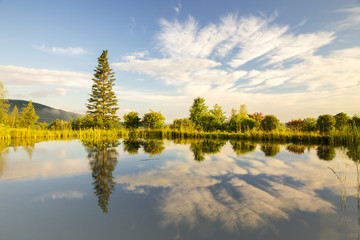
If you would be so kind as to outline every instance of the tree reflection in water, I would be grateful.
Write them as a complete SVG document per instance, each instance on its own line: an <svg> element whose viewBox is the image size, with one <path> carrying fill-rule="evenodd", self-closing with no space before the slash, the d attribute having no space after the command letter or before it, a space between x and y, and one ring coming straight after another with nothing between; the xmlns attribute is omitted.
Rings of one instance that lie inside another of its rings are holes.
<svg viewBox="0 0 360 240"><path fill-rule="evenodd" d="M260 150L264 152L265 156L273 157L277 155L280 151L280 145L278 144L269 144L265 145L262 145Z"/></svg>
<svg viewBox="0 0 360 240"><path fill-rule="evenodd" d="M138 151L141 147L141 141L139 139L135 138L131 138L123 140L123 151L128 153L130 155L134 155L138 154Z"/></svg>
<svg viewBox="0 0 360 240"><path fill-rule="evenodd" d="M317 155L319 159L327 161L330 161L334 159L336 155L335 148L332 146L318 146L316 150Z"/></svg>
<svg viewBox="0 0 360 240"><path fill-rule="evenodd" d="M115 189L115 184L113 174L113 172L117 163L118 151L117 153L116 147L120 144L118 140L102 140L98 141L82 141L82 143L85 147L88 153L88 157L90 166L92 171L93 183L95 194L98 199L98 206L100 206L103 212L107 213L108 211L109 200L112 193Z"/></svg>
<svg viewBox="0 0 360 240"><path fill-rule="evenodd" d="M150 158L154 155L160 155L165 148L163 139L144 139L131 138L123 140L123 150L128 153L132 155L134 154L138 154L138 150L141 148L145 151L143 152L150 154Z"/></svg>
<svg viewBox="0 0 360 240"><path fill-rule="evenodd" d="M0 144L0 175L1 177L4 171L6 166L6 162L7 156L9 153L9 148L7 146Z"/></svg>
<svg viewBox="0 0 360 240"><path fill-rule="evenodd" d="M357 172L357 182L356 195L357 204L358 222L359 226L360 224L360 176L359 171L360 153L360 145L351 145L353 146L348 146L347 149L346 154L355 164Z"/></svg>
<svg viewBox="0 0 360 240"><path fill-rule="evenodd" d="M237 155L239 156L247 153L252 152L256 150L256 143L242 141L238 141L230 140L230 144L232 145L232 148Z"/></svg>
<svg viewBox="0 0 360 240"><path fill-rule="evenodd" d="M205 155L208 154L215 154L220 152L222 147L226 144L227 140L216 140L204 139L206 140L201 140L195 141L190 144L190 149L193 153L194 157L194 160L200 162L205 160Z"/></svg>
<svg viewBox="0 0 360 240"><path fill-rule="evenodd" d="M300 155L305 153L305 151L306 147L304 145L290 144L287 147L286 145L286 150L293 153Z"/></svg>

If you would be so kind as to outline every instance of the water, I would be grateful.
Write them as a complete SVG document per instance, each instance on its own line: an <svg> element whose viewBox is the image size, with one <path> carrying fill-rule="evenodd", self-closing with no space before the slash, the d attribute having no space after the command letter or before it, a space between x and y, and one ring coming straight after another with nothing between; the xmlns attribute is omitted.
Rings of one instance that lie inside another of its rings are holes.
<svg viewBox="0 0 360 240"><path fill-rule="evenodd" d="M250 239L358 239L360 230L358 201L359 191L359 148L341 148L289 145L264 145L246 142L202 141L124 140L103 142L83 142L77 140L44 142L22 146L3 148L0 152L0 240L32 239L36 240L63 239Z"/></svg>

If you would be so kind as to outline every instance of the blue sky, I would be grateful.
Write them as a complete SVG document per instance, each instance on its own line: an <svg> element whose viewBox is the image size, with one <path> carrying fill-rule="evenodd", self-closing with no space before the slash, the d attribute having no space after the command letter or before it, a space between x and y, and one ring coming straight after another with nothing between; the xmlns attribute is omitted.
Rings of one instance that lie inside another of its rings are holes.
<svg viewBox="0 0 360 240"><path fill-rule="evenodd" d="M121 1L64 0L60 1L34 0L0 0L0 80L6 87L9 98L30 100L57 108L85 114L87 100L91 91L92 75L102 50L109 49L109 61L116 74L115 90L119 103L119 117L131 110L138 111L141 116L150 109L162 112L169 123L176 118L188 117L191 104L196 96L204 97L208 106L220 105L228 116L232 108L239 109L241 104L246 104L249 113L258 112L277 115L282 121L307 117L316 117L321 114L335 114L342 111L351 115L360 113L360 0L258 1L223 0L219 1L176 1L172 0L150 1L143 0Z"/></svg>

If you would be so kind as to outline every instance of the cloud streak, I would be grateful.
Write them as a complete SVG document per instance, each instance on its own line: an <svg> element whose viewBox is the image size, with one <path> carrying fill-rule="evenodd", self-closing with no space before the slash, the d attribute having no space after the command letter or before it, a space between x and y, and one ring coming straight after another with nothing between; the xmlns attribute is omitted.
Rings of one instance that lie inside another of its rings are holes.
<svg viewBox="0 0 360 240"><path fill-rule="evenodd" d="M40 46L35 46L35 49L39 50L43 52L51 53L61 55L80 55L86 53L85 49L84 49L81 47L66 47L68 48L55 47L47 48L44 44Z"/></svg>
<svg viewBox="0 0 360 240"><path fill-rule="evenodd" d="M5 86L30 86L37 85L54 86L77 87L84 87L88 86L91 87L92 81L91 82L92 75L87 73L82 73L65 71L42 69L37 69L9 65L5 66L0 66L0 77L4 82Z"/></svg>
<svg viewBox="0 0 360 240"><path fill-rule="evenodd" d="M187 99L192 99L200 95L210 99L210 105L217 103L221 105L234 107L243 103L247 104L250 110L274 114L283 119L287 116L289 121L289 110L284 107L298 106L304 117L314 115L316 108L318 114L330 110L332 114L338 111L347 111L354 114L359 110L355 105L349 104L360 100L353 90L360 90L359 53L359 47L351 47L330 52L320 56L319 51L322 47L327 46L334 41L336 33L331 31L320 31L295 34L288 25L281 25L274 23L277 14L269 17L255 16L240 17L234 13L221 18L217 24L212 23L201 27L199 23L191 16L184 23L177 20L169 21L164 19L160 20L161 31L156 35L158 46L164 57L152 58L147 54L135 53L125 57L123 61L112 64L114 70L133 72L146 75L163 83L177 88L177 94ZM187 109L191 102L187 101L182 108ZM339 102L348 109L341 109ZM314 104L315 108L309 108L309 103ZM333 107L339 105L339 110ZM280 99L287 99L286 103Z"/></svg>

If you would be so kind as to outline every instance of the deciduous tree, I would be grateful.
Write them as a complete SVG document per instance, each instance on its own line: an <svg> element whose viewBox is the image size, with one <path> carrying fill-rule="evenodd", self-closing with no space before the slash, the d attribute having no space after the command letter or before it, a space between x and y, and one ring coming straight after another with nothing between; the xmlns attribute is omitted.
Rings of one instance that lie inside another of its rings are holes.
<svg viewBox="0 0 360 240"><path fill-rule="evenodd" d="M339 113L334 116L335 120L335 128L340 131L349 123L350 118L346 113L340 112L342 113Z"/></svg>
<svg viewBox="0 0 360 240"><path fill-rule="evenodd" d="M23 127L29 127L35 124L39 118L38 114L37 116L34 107L31 100L30 100L28 104L22 109L20 120L22 128Z"/></svg>
<svg viewBox="0 0 360 240"><path fill-rule="evenodd" d="M280 123L279 119L278 119L273 115L266 115L264 119L261 122L261 128L265 131L271 131L275 130L279 127Z"/></svg>
<svg viewBox="0 0 360 240"><path fill-rule="evenodd" d="M139 112L132 111L124 115L123 118L125 127L129 129L135 129L139 128L141 119L139 118L138 113Z"/></svg>
<svg viewBox="0 0 360 240"><path fill-rule="evenodd" d="M205 99L200 97L196 97L198 98L195 98L193 104L190 108L190 120L192 120L198 127L202 125L202 120L204 116L208 113L208 108L205 103Z"/></svg>
<svg viewBox="0 0 360 240"><path fill-rule="evenodd" d="M163 128L165 119L161 113L162 112L154 112L151 108L149 113L144 114L142 122L145 128L155 129L159 129Z"/></svg>
<svg viewBox="0 0 360 240"><path fill-rule="evenodd" d="M317 127L321 133L328 133L332 131L334 129L336 121L335 120L333 116L329 114L325 114L327 115L320 115L317 120Z"/></svg>

